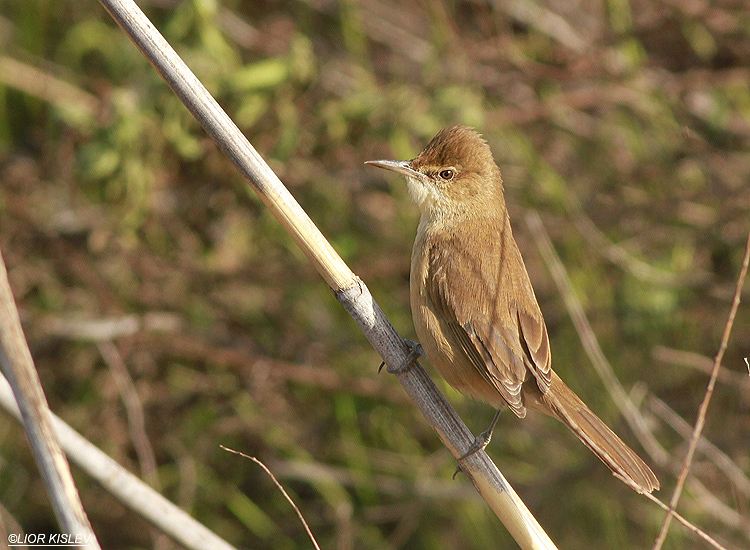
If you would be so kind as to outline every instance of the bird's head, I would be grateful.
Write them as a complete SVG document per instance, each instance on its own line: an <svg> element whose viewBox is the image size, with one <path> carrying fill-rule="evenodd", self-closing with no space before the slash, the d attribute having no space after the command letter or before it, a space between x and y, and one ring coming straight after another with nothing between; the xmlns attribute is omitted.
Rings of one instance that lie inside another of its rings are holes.
<svg viewBox="0 0 750 550"><path fill-rule="evenodd" d="M461 217L472 212L481 212L489 208L497 208L496 200L502 200L502 182L499 170L486 141L474 129L461 125L456 125L441 130L429 143L421 153L409 161L377 160L365 163L403 174L407 179L408 191L424 216L431 218L443 217L448 215Z"/></svg>

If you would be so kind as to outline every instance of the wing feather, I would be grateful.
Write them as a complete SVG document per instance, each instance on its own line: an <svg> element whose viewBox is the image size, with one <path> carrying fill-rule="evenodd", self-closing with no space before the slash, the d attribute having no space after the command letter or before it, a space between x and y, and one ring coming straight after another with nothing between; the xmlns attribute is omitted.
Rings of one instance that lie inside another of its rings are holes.
<svg viewBox="0 0 750 550"><path fill-rule="evenodd" d="M520 417L525 416L526 411L521 392L522 385L532 374L543 394L549 389L551 376L549 343L546 328L523 262L506 219L503 227L498 221L482 224L474 234L461 236L454 234L431 247L426 287L428 296L445 322L460 350L481 375L502 397L514 413ZM477 243L494 241L495 245L485 254L476 254Z"/></svg>

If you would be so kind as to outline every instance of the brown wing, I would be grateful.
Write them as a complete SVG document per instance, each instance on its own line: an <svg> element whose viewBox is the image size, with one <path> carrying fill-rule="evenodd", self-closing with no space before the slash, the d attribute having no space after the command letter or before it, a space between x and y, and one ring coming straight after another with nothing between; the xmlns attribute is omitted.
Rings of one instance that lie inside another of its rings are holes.
<svg viewBox="0 0 750 550"><path fill-rule="evenodd" d="M462 235L452 235L431 249L426 285L429 297L443 318L461 349L485 380L497 390L514 413L520 417L525 416L526 408L522 400L521 387L530 373L543 394L549 389L551 377L549 344L546 328L523 262L506 219L493 223L479 224L476 231ZM494 243L490 248L485 243Z"/></svg>

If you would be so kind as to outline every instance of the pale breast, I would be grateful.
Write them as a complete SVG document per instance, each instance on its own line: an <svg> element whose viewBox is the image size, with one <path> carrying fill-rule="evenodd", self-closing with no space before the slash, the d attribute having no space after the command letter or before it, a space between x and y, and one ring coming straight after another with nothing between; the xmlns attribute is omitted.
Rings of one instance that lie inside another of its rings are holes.
<svg viewBox="0 0 750 550"><path fill-rule="evenodd" d="M466 355L429 297L427 290L427 278L429 274L429 254L432 244L424 223L420 223L411 258L410 291L410 300L414 325L419 341L423 347L429 361L452 387L471 397L488 403L498 409L504 407L506 403L496 389L488 383Z"/></svg>

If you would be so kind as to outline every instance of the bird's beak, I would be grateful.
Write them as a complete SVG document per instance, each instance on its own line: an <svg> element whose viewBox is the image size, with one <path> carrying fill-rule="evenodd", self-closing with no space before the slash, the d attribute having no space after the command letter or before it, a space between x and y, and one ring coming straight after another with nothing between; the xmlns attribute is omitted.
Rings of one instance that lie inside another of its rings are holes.
<svg viewBox="0 0 750 550"><path fill-rule="evenodd" d="M374 160L370 161L366 161L365 164L374 166L399 173L407 177L416 178L420 176L420 173L412 169L409 161L379 160Z"/></svg>

